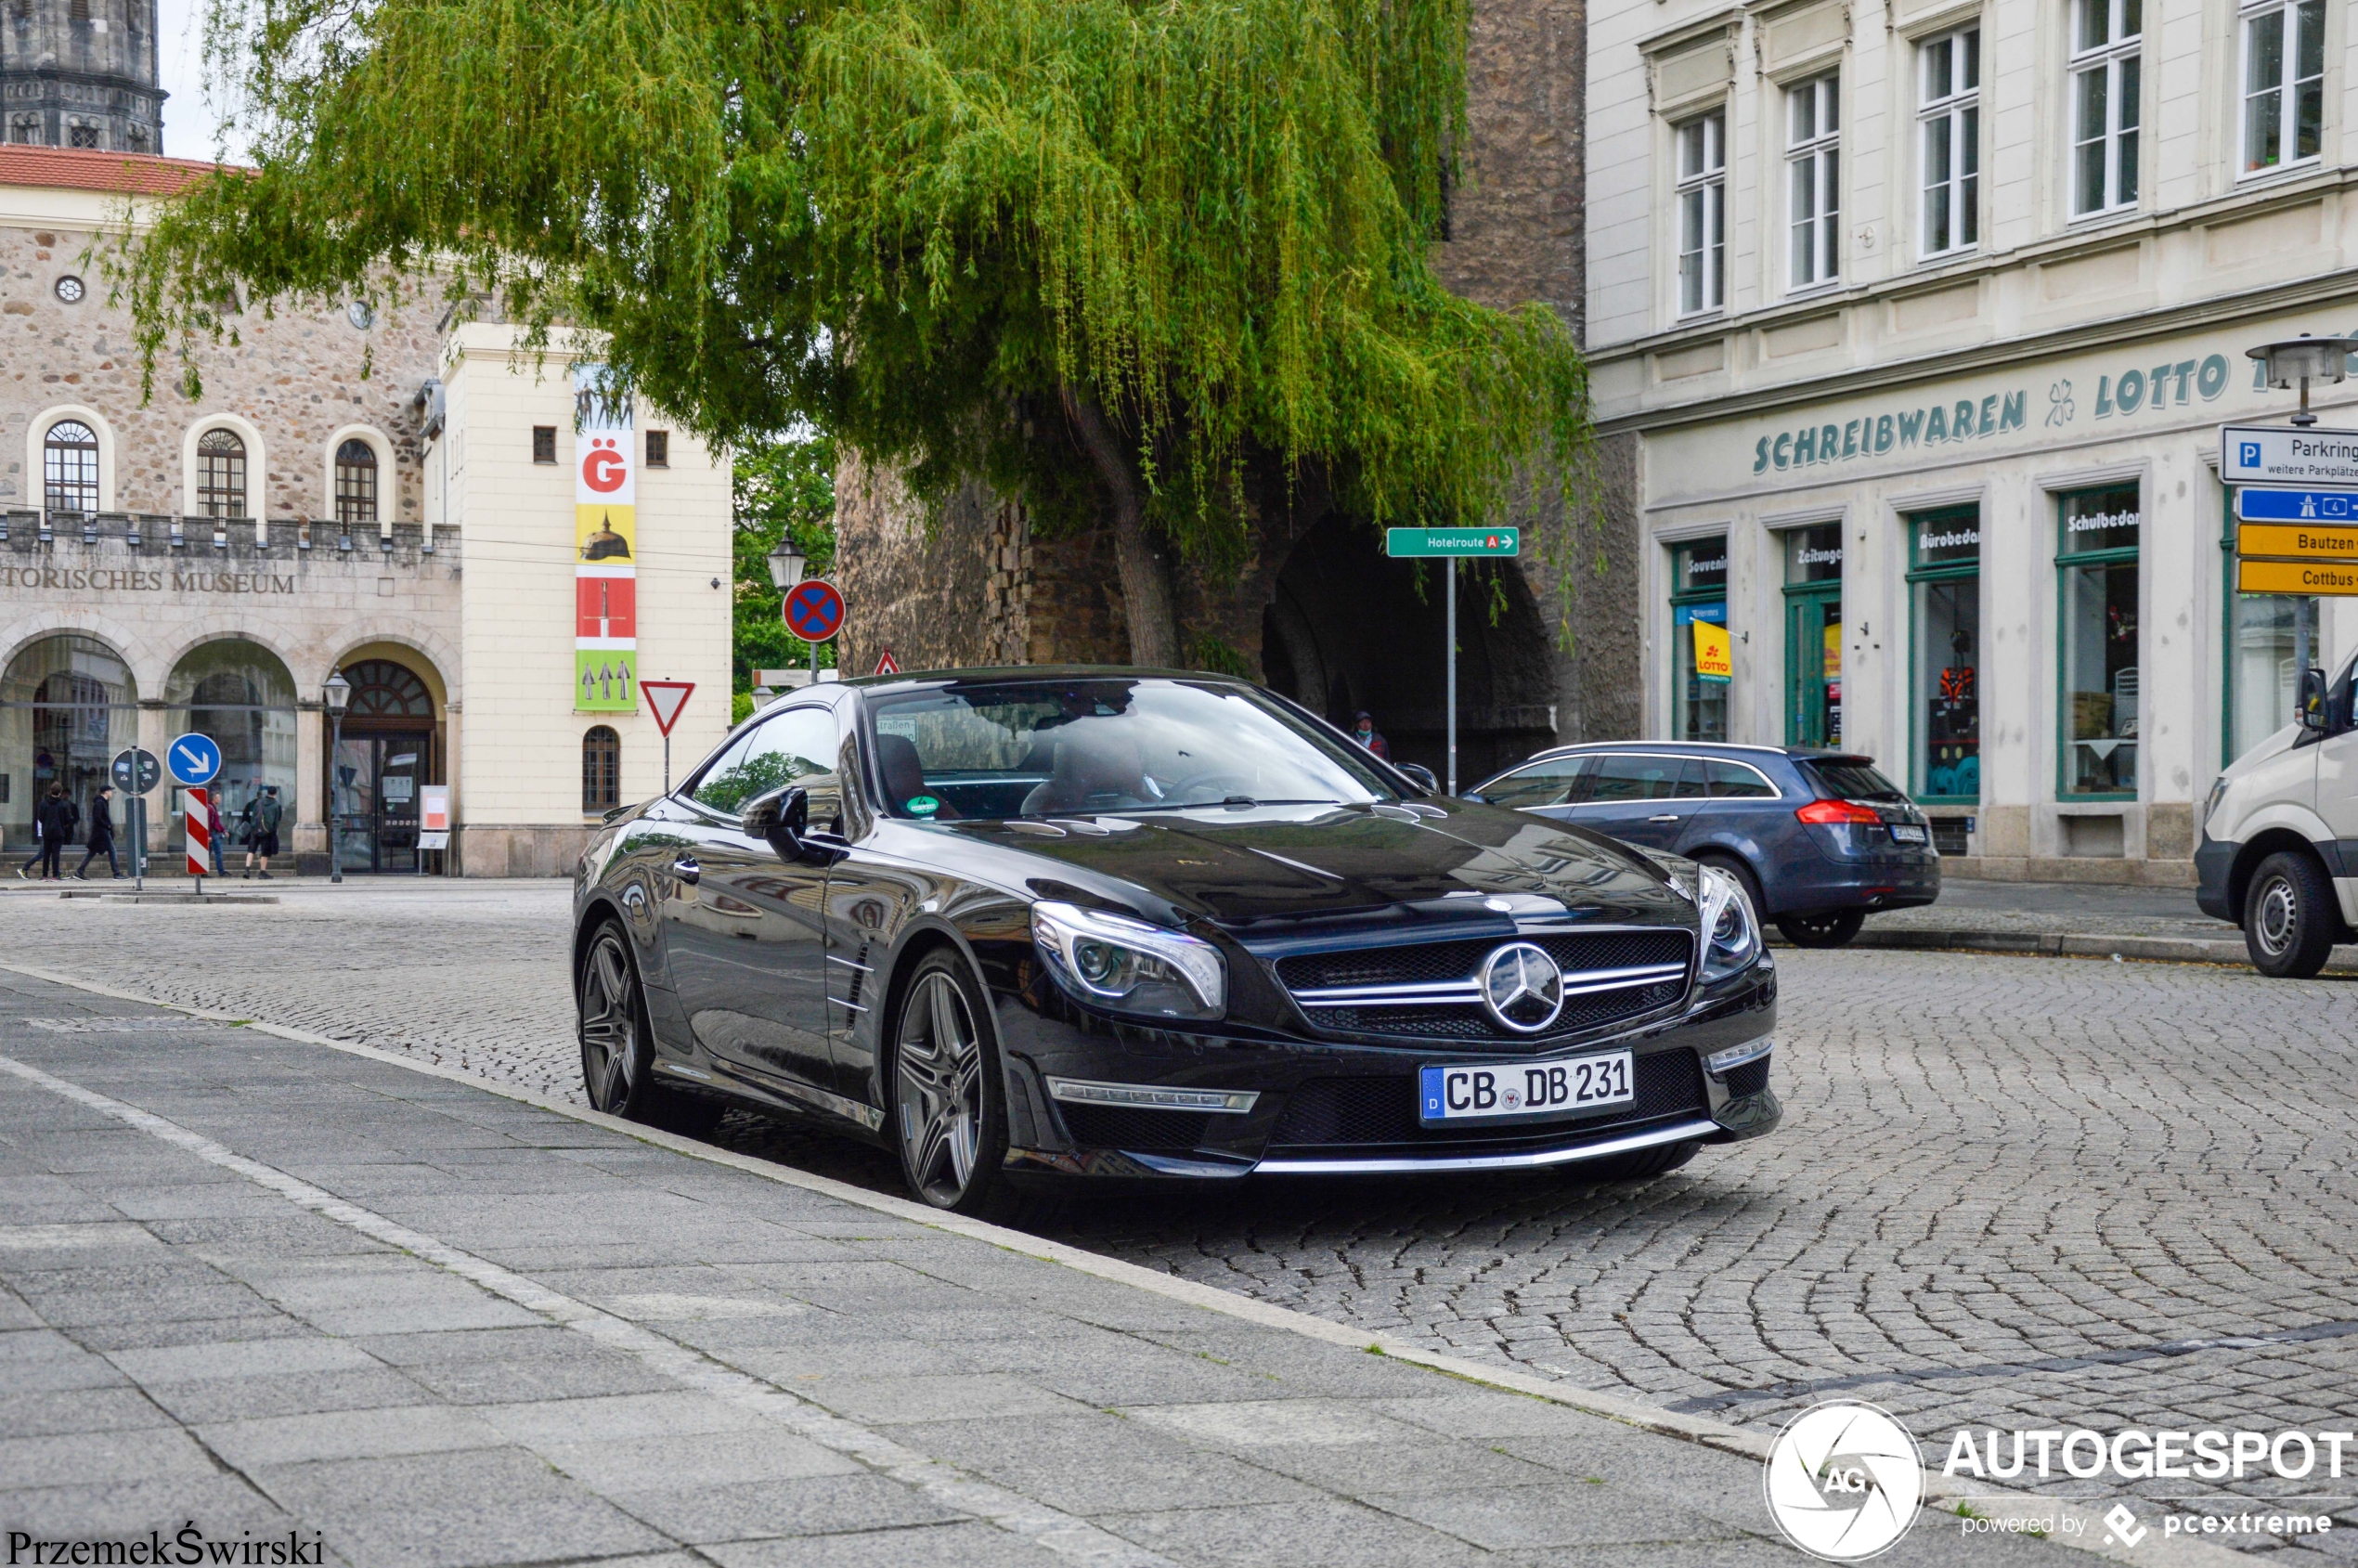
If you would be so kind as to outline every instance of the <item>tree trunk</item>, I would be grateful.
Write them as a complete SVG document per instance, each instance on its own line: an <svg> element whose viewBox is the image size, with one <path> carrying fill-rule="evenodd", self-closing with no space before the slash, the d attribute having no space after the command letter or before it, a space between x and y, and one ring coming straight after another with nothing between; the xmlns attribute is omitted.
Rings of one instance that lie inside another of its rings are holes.
<svg viewBox="0 0 2358 1568"><path fill-rule="evenodd" d="M1151 535L1144 519L1139 483L1121 441L1100 411L1068 387L1061 392L1064 408L1092 460L1109 498L1119 575L1124 602L1132 665L1174 668L1181 663L1170 567L1164 544Z"/></svg>

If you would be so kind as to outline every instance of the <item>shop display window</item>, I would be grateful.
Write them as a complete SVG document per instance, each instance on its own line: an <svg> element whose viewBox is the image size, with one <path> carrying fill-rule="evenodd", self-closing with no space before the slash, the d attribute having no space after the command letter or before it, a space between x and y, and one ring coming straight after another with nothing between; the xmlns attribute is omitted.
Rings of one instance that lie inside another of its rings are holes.
<svg viewBox="0 0 2358 1568"><path fill-rule="evenodd" d="M2140 491L2131 484L2059 497L2058 569L2059 679L2059 797L2066 798L2132 798L2137 791L2141 708L2140 670L2139 546L2142 529Z"/></svg>
<svg viewBox="0 0 2358 1568"><path fill-rule="evenodd" d="M1728 737L1728 698L1732 674L1727 599L1729 558L1728 540L1721 536L1674 546L1673 638L1673 737L1691 741L1725 741Z"/></svg>
<svg viewBox="0 0 2358 1568"><path fill-rule="evenodd" d="M2297 607L2305 603L2311 630L2311 659L2319 663L2320 602L2314 598L2235 592L2231 554L2224 594L2224 637L2225 657L2222 763L2231 762L2293 720L2298 689L2295 627ZM2232 551L2235 532L2232 490L2224 510L2227 544Z"/></svg>
<svg viewBox="0 0 2358 1568"><path fill-rule="evenodd" d="M1979 507L1968 505L1913 514L1906 519L1910 534L1913 667L1911 680L1914 791L1920 800L1976 803L1980 794L1978 668L1981 654Z"/></svg>

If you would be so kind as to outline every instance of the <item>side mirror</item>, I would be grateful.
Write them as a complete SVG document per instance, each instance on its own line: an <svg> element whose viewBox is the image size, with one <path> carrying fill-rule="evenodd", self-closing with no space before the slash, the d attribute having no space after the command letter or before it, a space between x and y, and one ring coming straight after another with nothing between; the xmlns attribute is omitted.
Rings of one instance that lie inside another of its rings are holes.
<svg viewBox="0 0 2358 1568"><path fill-rule="evenodd" d="M787 785L760 795L745 806L741 818L741 830L748 836L763 838L784 859L792 862L803 859L803 839L808 831L809 806L807 791L800 785Z"/></svg>
<svg viewBox="0 0 2358 1568"><path fill-rule="evenodd" d="M2300 680L2296 719L2302 728L2314 731L2323 731L2329 728L2326 676L2322 669L2312 667L2302 672Z"/></svg>
<svg viewBox="0 0 2358 1568"><path fill-rule="evenodd" d="M1399 763L1394 765L1397 771L1406 775L1427 792L1437 795L1441 793L1437 778L1430 769L1421 764L1410 763Z"/></svg>

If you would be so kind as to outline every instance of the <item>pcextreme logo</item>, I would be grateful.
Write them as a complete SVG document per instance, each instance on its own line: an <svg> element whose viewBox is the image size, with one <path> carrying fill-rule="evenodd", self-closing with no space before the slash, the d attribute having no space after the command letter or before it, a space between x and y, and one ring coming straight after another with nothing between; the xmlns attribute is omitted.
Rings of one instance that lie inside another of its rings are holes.
<svg viewBox="0 0 2358 1568"><path fill-rule="evenodd" d="M1924 1495L1921 1458L1913 1439L1894 1417L1876 1406L1857 1403L1830 1401L1799 1413L1781 1432L1766 1463L1764 1484L1768 1507L1780 1528L1800 1550L1824 1561L1848 1562L1872 1558L1900 1540L1914 1522Z"/></svg>

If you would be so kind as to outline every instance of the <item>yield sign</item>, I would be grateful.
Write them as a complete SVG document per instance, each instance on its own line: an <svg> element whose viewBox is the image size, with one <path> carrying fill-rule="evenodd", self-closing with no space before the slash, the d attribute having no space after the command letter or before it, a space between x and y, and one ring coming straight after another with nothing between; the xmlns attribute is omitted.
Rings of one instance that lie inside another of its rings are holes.
<svg viewBox="0 0 2358 1568"><path fill-rule="evenodd" d="M887 647L883 650L874 673L877 675L891 675L900 673L900 667L890 649Z"/></svg>
<svg viewBox="0 0 2358 1568"><path fill-rule="evenodd" d="M694 687L694 682L666 680L642 680L639 683L663 735L668 736Z"/></svg>

